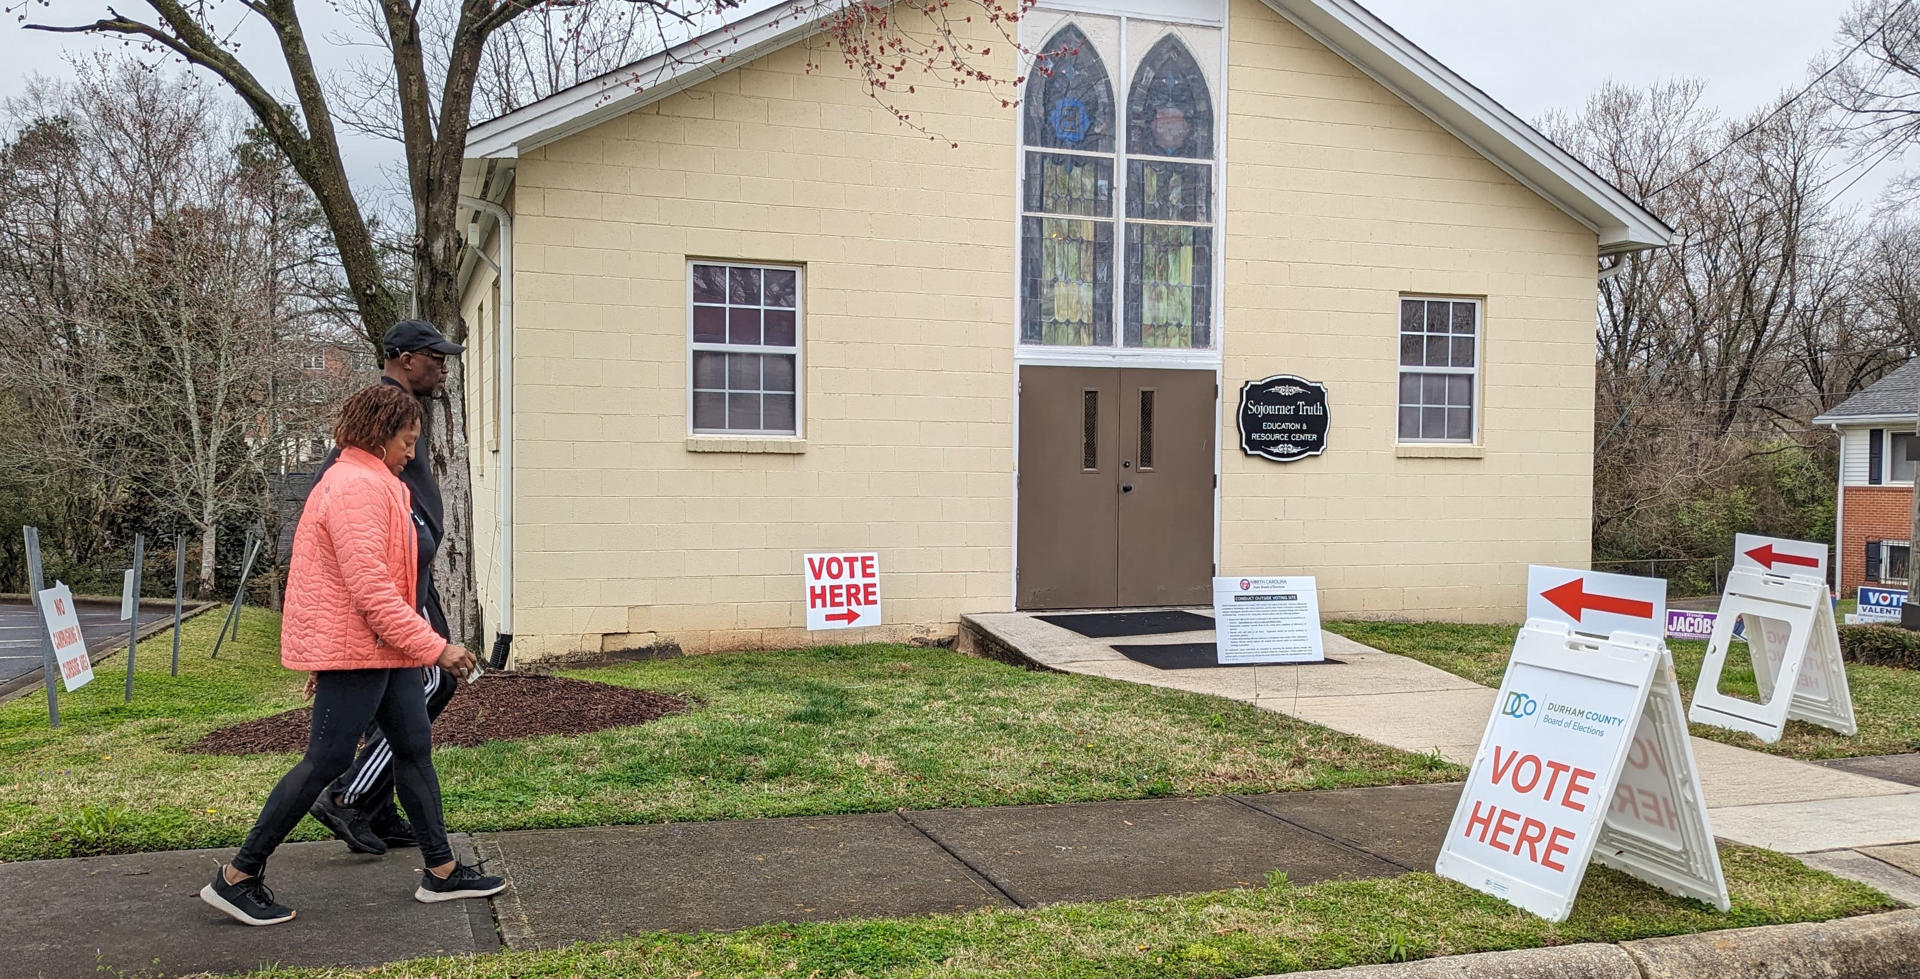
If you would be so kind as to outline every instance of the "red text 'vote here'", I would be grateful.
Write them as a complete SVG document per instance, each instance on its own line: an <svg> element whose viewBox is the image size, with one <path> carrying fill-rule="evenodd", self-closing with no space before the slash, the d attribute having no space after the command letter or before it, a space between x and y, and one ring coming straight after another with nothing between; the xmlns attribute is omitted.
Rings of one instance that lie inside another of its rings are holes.
<svg viewBox="0 0 1920 979"><path fill-rule="evenodd" d="M1476 800L1464 835L1554 871L1565 871L1565 866L1558 858L1569 853L1576 832L1497 805ZM1492 784L1506 783L1512 790L1524 796L1538 795L1541 800L1578 812L1585 812L1595 772L1564 763L1542 759L1539 755L1510 750L1496 745L1489 773Z"/></svg>

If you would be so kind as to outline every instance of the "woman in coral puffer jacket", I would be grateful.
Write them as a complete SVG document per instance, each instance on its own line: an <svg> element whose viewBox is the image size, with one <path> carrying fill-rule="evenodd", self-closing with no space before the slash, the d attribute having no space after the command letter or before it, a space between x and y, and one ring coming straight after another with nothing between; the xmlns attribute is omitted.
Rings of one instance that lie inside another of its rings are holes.
<svg viewBox="0 0 1920 979"><path fill-rule="evenodd" d="M412 456L422 420L418 401L399 387L379 385L354 394L343 407L333 434L343 452L311 492L296 530L283 618L282 659L288 668L311 671L312 723L305 757L276 785L239 853L200 891L204 901L248 925L272 925L293 919L294 911L277 903L263 881L266 861L321 793L351 763L361 733L376 722L392 747L399 798L415 828L426 868L414 897L424 903L490 895L504 889L504 882L454 860L442 821L440 790L432 763L422 667L434 665L462 677L472 672L476 661L465 648L445 643L420 613L416 585L416 537L407 489L396 475Z"/></svg>

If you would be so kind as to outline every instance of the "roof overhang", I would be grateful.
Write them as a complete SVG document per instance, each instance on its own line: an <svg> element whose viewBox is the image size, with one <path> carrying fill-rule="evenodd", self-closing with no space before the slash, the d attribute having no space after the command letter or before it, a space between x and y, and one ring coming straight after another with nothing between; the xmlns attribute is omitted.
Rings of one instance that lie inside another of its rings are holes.
<svg viewBox="0 0 1920 979"><path fill-rule="evenodd" d="M815 0L790 0L743 16L732 23L671 46L657 54L566 89L472 128L465 154L470 158L513 158L642 107L814 34L829 7Z"/></svg>
<svg viewBox="0 0 1920 979"><path fill-rule="evenodd" d="M1897 423L1915 424L1920 417L1913 412L1901 413L1866 415L1818 415L1808 424L1835 426L1855 426Z"/></svg>
<svg viewBox="0 0 1920 979"><path fill-rule="evenodd" d="M1668 225L1518 117L1398 33L1354 0L1264 0L1271 8L1415 108L1524 185L1595 233L1601 256L1668 246L1676 237ZM785 0L618 70L587 81L472 128L465 152L469 159L510 159L644 106L812 35L831 8L817 0Z"/></svg>

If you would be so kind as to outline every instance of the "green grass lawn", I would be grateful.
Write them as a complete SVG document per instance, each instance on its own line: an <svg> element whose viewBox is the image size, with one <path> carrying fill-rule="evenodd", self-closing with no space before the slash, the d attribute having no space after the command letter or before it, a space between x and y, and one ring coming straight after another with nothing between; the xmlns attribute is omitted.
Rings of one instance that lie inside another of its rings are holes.
<svg viewBox="0 0 1920 979"><path fill-rule="evenodd" d="M1218 794L1455 780L1465 770L1228 700L1089 677L1031 672L937 648L866 646L788 652L706 656L572 671L571 676L692 697L696 709L639 727L436 751L450 829L472 831ZM208 614L188 624L180 677L167 677L167 637L142 644L134 703L123 704L116 657L88 688L62 696L62 728L48 730L43 697L28 694L0 709L0 861L239 844L274 781L297 760L290 753L235 757L183 754L178 748L217 728L300 706L303 677L278 665L278 617L249 609L239 642L228 642L217 661L206 659L220 617ZM308 819L293 838L318 839L325 831Z"/></svg>
<svg viewBox="0 0 1920 979"><path fill-rule="evenodd" d="M1848 663L1845 667L1859 731L1853 738L1799 721L1790 721L1781 741L1768 745L1747 734L1704 725L1691 725L1694 735L1759 751L1808 760L1900 753L1920 750L1920 671ZM1490 687L1499 686L1513 648L1517 627L1473 624L1345 621L1328 623L1328 630L1385 651L1404 655ZM1704 641L1668 641L1683 694L1690 703L1707 646ZM1745 697L1758 696L1744 644L1734 644L1722 676L1722 692Z"/></svg>
<svg viewBox="0 0 1920 979"><path fill-rule="evenodd" d="M1030 910L764 926L727 934L654 934L557 950L410 961L371 970L275 970L251 975L279 979L493 979L590 976L612 979L773 976L820 979L847 977L1161 977L1234 977L1385 962L1431 956L1597 941L1608 942L1736 927L1819 920L1893 907L1870 888L1809 869L1787 856L1739 846L1723 846L1721 855L1734 904L1726 915L1697 902L1664 895L1636 880L1598 866L1590 870L1571 918L1558 926L1452 882L1422 872L1389 879L1256 888L1184 897L1059 905Z"/></svg>

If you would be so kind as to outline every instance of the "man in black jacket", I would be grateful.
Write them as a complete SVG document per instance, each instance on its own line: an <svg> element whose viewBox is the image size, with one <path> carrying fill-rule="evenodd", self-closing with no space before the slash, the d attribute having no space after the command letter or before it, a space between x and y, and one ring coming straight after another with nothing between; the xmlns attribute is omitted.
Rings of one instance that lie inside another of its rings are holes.
<svg viewBox="0 0 1920 979"><path fill-rule="evenodd" d="M352 766L315 801L310 813L356 852L385 853L389 847L417 846L413 830L396 807L391 748L377 726L371 726ZM419 540L416 594L424 617L443 639L451 634L430 569L444 531L442 497L427 460L428 427L433 416L429 409L423 419L419 450L398 475L410 492L413 520ZM446 339L434 326L420 319L397 322L383 337L384 366L380 383L400 387L423 399L438 393L448 375L447 357L461 353L465 348ZM433 665L424 669L429 717L437 718L458 688L458 679ZM315 483L339 455L336 446L315 474Z"/></svg>

